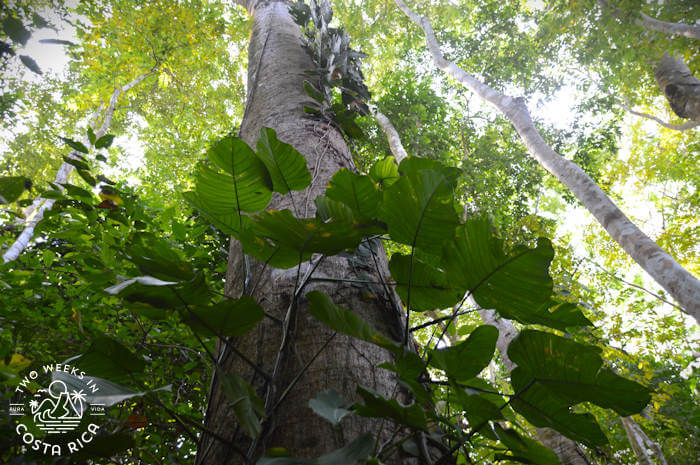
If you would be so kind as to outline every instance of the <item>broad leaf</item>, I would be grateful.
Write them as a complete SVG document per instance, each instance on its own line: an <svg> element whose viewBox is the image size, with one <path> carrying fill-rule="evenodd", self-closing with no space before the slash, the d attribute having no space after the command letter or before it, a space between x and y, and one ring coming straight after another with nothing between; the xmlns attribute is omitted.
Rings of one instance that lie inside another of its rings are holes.
<svg viewBox="0 0 700 465"><path fill-rule="evenodd" d="M427 421L423 410L419 405L415 404L407 406L402 405L395 399L387 399L378 393L370 389L358 385L357 391L364 401L364 405L355 403L353 407L354 411L360 416L369 417L389 418L399 424L418 429L425 430L427 427Z"/></svg>
<svg viewBox="0 0 700 465"><path fill-rule="evenodd" d="M16 176L6 177L0 177L0 204L8 204L17 200L25 190L31 186L29 179L21 176Z"/></svg>
<svg viewBox="0 0 700 465"><path fill-rule="evenodd" d="M141 372L145 367L145 362L139 357L133 353L118 341L105 335L97 335L93 340L88 350L72 363L77 366L87 374L93 376L114 380L124 378L128 375Z"/></svg>
<svg viewBox="0 0 700 465"><path fill-rule="evenodd" d="M88 149L83 143L75 141L71 139L63 137L60 137L61 140L73 149L77 151L86 154L90 153Z"/></svg>
<svg viewBox="0 0 700 465"><path fill-rule="evenodd" d="M2 21L3 30L7 36L15 42L25 46L31 35L31 34L24 26L20 20L14 17L9 15L9 11L5 12L6 16Z"/></svg>
<svg viewBox="0 0 700 465"><path fill-rule="evenodd" d="M397 284L396 291L406 304L408 300L410 286L410 309L418 311L441 309L453 306L464 297L464 289L458 286L454 287L453 282L445 272L408 255L403 255L396 253L392 255L389 267L392 277Z"/></svg>
<svg viewBox="0 0 700 465"><path fill-rule="evenodd" d="M432 351L431 365L446 372L449 377L457 381L464 381L476 377L489 363L493 356L499 332L494 326L482 325L475 329L465 341L453 346Z"/></svg>
<svg viewBox="0 0 700 465"><path fill-rule="evenodd" d="M497 310L502 316L525 323L533 323L549 325L561 329L573 325L590 323L580 312L568 310L561 312L548 310L556 304L552 299L553 283L548 271L554 252L549 240L540 237L536 248L517 247L508 254L504 253L502 241L492 234L490 225L487 220L473 219L458 227L456 231L455 240L445 245L441 262L443 268L454 283L464 287L464 291L472 291L475 299L481 307Z"/></svg>
<svg viewBox="0 0 700 465"><path fill-rule="evenodd" d="M387 157L375 163L370 169L369 175L379 186L388 187L399 179L399 170L394 157Z"/></svg>
<svg viewBox="0 0 700 465"><path fill-rule="evenodd" d="M115 135L110 134L106 134L96 140L95 145L94 143L96 149L108 148L112 145Z"/></svg>
<svg viewBox="0 0 700 465"><path fill-rule="evenodd" d="M392 240L412 246L418 247L430 252L439 252L443 243L453 238L458 219L452 201L452 191L446 178L436 171L426 170L410 176L405 176L401 178L384 191L383 199L378 212L379 219L386 223Z"/></svg>
<svg viewBox="0 0 700 465"><path fill-rule="evenodd" d="M345 169L340 169L332 178L326 191L326 196L332 199L343 203L349 207L358 219L366 219L375 217L381 196L370 177L357 174Z"/></svg>
<svg viewBox="0 0 700 465"><path fill-rule="evenodd" d="M251 330L264 316L264 312L261 306L250 296L244 296L238 299L227 299L211 306L188 306L180 311L183 321L200 334L207 336L234 336L239 337Z"/></svg>
<svg viewBox="0 0 700 465"><path fill-rule="evenodd" d="M19 58L22 63L29 69L36 74L42 75L43 73L38 65L35 60L31 57L27 55L19 55Z"/></svg>
<svg viewBox="0 0 700 465"><path fill-rule="evenodd" d="M495 425L494 430L499 439L508 447L512 454L512 457L507 455L503 458L509 458L519 462L530 463L540 465L558 465L560 461L555 453L538 442L528 438L520 436L514 429L504 429L499 425Z"/></svg>
<svg viewBox="0 0 700 465"><path fill-rule="evenodd" d="M292 190L303 190L311 183L311 176L306 166L306 161L303 155L298 152L290 145L279 141L274 130L270 128L262 127L260 135L257 145L258 151L258 155L269 171L273 185L273 191L285 194Z"/></svg>
<svg viewBox="0 0 700 465"><path fill-rule="evenodd" d="M335 391L331 389L320 393L314 398L309 400L309 407L318 415L327 420L335 426L347 415L351 413L349 410L341 407L344 402L343 398Z"/></svg>
<svg viewBox="0 0 700 465"><path fill-rule="evenodd" d="M354 440L349 444L341 448L320 457L311 459L296 458L290 457L275 457L263 456L255 465L354 465L364 461L371 455L374 445L374 438L369 434L365 433Z"/></svg>

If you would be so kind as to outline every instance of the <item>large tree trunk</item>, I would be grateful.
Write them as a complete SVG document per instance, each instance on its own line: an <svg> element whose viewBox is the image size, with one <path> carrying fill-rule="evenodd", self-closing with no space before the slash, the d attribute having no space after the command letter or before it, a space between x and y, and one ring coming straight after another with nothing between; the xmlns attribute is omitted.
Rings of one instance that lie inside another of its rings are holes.
<svg viewBox="0 0 700 465"><path fill-rule="evenodd" d="M275 381L268 383L234 352L238 351L257 364L270 376L273 372L284 335L280 323L268 317L246 336L227 344L220 340L217 352L220 369L233 371L250 381L266 404L268 420L263 424L263 432L258 440L252 441L240 432L231 407L223 392L219 377L214 374L205 421L205 429L215 434L202 433L196 463L218 465L247 462L241 452L253 463L269 447L283 447L295 456L314 457L343 446L362 433L378 431L376 420L346 417L342 422L342 431L336 430L327 422L314 414L308 406L308 401L323 390L334 389L348 401L356 399L355 386L361 384L388 396L396 393L396 382L388 371L376 368L381 363L391 359L389 352L372 345L332 332L308 313L304 294L313 289L323 290L339 305L351 309L385 335L398 339L401 321L394 293L381 288L375 298L364 298L358 288L344 282L313 280L319 277L346 279L357 279L357 269L378 280L388 278L385 254L380 243L375 253L352 258L328 257L321 261L294 305L296 276L305 277L317 262L288 270L272 269L244 256L237 241L232 241L228 265L226 294L237 298L247 289L269 314L282 321L291 316L291 329ZM249 47L248 101L240 132L242 138L254 148L261 127L270 127L276 130L279 139L293 146L306 157L308 167L312 174L312 185L304 192L273 197L270 208L277 209L289 208L298 216L314 216L314 198L323 192L333 174L341 168L354 169L351 156L341 133L328 123L305 117L301 109L311 101L303 90L304 72L314 68L311 58L302 47L300 27L292 21L286 2L254 0L243 3L252 18L252 34ZM320 350L319 355L274 412L272 408L291 381ZM331 342L322 350L323 345L332 338Z"/></svg>

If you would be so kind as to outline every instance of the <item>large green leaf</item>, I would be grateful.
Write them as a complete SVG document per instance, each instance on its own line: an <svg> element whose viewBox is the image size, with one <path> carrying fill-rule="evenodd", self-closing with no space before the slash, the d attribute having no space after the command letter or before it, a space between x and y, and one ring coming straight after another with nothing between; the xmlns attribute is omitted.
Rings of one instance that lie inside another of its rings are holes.
<svg viewBox="0 0 700 465"><path fill-rule="evenodd" d="M388 187L399 179L399 175L398 166L395 161L394 157L387 157L375 163L370 169L369 175L379 186Z"/></svg>
<svg viewBox="0 0 700 465"><path fill-rule="evenodd" d="M7 36L15 42L25 45L31 36L31 34L24 26L20 20L8 14L10 12L5 12L6 16L2 21L3 30Z"/></svg>
<svg viewBox="0 0 700 465"><path fill-rule="evenodd" d="M588 401L605 408L610 408L623 416L629 416L642 410L650 400L649 390L637 383L624 378L603 367L603 361L600 355L600 349L594 346L583 344L553 334L532 330L524 330L509 346L508 357L519 366L511 374L529 378L541 384L551 392L569 400L573 404Z"/></svg>
<svg viewBox="0 0 700 465"><path fill-rule="evenodd" d="M381 196L370 177L357 174L345 169L341 169L332 178L326 191L326 196L332 199L343 203L351 209L357 219L366 219L375 217Z"/></svg>
<svg viewBox="0 0 700 465"><path fill-rule="evenodd" d="M452 306L461 300L464 296L464 289L459 286L453 286L453 282L445 272L421 261L411 256L394 253L388 266L392 276L396 283L396 291L404 302L408 302L409 290L410 286L410 309L420 311L447 308Z"/></svg>
<svg viewBox="0 0 700 465"><path fill-rule="evenodd" d="M431 365L446 372L449 377L457 381L468 380L477 376L489 363L493 356L498 336L498 331L494 326L482 325L475 329L465 341L453 346L432 351Z"/></svg>
<svg viewBox="0 0 700 465"><path fill-rule="evenodd" d="M342 308L334 304L329 296L324 293L317 291L312 291L306 294L306 296L310 303L310 308L309 312L316 318L334 330L342 333L377 345L388 349L395 352L400 351L399 345L391 341L373 329L353 312Z"/></svg>
<svg viewBox="0 0 700 465"><path fill-rule="evenodd" d="M207 153L209 160L227 174L226 180L230 185L226 190L219 193L233 203L233 211L252 212L263 210L267 205L271 197L272 182L269 173L261 160L255 153L242 139L230 135L213 144Z"/></svg>
<svg viewBox="0 0 700 465"><path fill-rule="evenodd" d="M249 217L245 215L239 215L237 211L232 210L228 213L211 213L211 207L204 202L195 191L185 191L182 195L185 200L205 217L213 225L220 230L225 233L233 235L241 234L245 229L249 223Z"/></svg>
<svg viewBox="0 0 700 465"><path fill-rule="evenodd" d="M240 238L246 252L260 260L268 260L271 265L280 268L286 268L296 265L300 259L305 260L309 258L312 253L320 253L326 255L334 255L342 251L354 249L364 237L383 232L382 228L375 224L354 222L350 224L342 221L333 221L325 222L317 218L302 219L296 218L289 209L280 211L265 211L256 216L251 218L251 225Z"/></svg>
<svg viewBox="0 0 700 465"><path fill-rule="evenodd" d="M591 323L578 311L573 311L568 307L562 312L548 310L556 304L552 299L553 283L548 271L554 253L550 240L539 238L537 248L518 247L507 254L503 251L503 242L493 235L488 221L480 219L472 219L457 228L455 240L445 245L441 262L442 267L454 282L468 291L473 291L474 298L481 307L497 310L502 316L525 323L534 323L547 325L562 329L566 327Z"/></svg>
<svg viewBox="0 0 700 465"><path fill-rule="evenodd" d="M250 296L243 296L238 299L227 299L211 306L189 306L181 311L181 315L184 322L199 333L208 336L241 336L253 328L264 316L264 312L261 306Z"/></svg>
<svg viewBox="0 0 700 465"><path fill-rule="evenodd" d="M311 176L306 166L306 161L303 155L298 152L290 145L279 141L274 130L270 128L262 127L260 135L257 145L258 151L258 155L267 168L271 177L274 192L285 194L292 190L303 190L311 183Z"/></svg>
<svg viewBox="0 0 700 465"><path fill-rule="evenodd" d="M568 407L584 402L591 402L601 407L614 409L621 416L628 416L641 411L650 399L649 391L637 383L623 378L604 367L599 348L540 331L524 330L509 346L508 355L518 366L511 374L511 384L518 395L511 403L512 407L535 425L552 427L571 438L591 445L607 443L606 439L592 416L585 414L574 414Z"/></svg>
<svg viewBox="0 0 700 465"><path fill-rule="evenodd" d="M511 451L512 456L506 455L499 457L502 459L510 459L520 462L538 465L558 465L560 461L555 453L538 442L528 438L520 436L514 429L505 429L499 425L494 425L494 431L503 444Z"/></svg>
<svg viewBox="0 0 700 465"><path fill-rule="evenodd" d="M423 409L415 403L407 406L401 404L395 399L388 399L373 390L358 385L357 392L363 399L364 405L356 403L353 407L354 411L360 416L369 417L389 418L393 420L397 423L412 428L424 430L427 428L427 423Z"/></svg>
<svg viewBox="0 0 700 465"><path fill-rule="evenodd" d="M399 174L406 176L415 176L420 175L421 172L429 170L438 172L444 176L445 180L451 188L456 187L457 180L462 173L460 169L444 165L436 160L420 157L409 156L402 161L398 168Z"/></svg>
<svg viewBox="0 0 700 465"><path fill-rule="evenodd" d="M431 170L425 170L410 176L403 176L397 181L384 191L383 199L378 212L378 217L388 225L389 232L392 240L433 252L439 252L443 243L453 238L458 219L453 205L452 191L447 180L441 173Z"/></svg>
<svg viewBox="0 0 700 465"><path fill-rule="evenodd" d="M120 342L115 339L101 334L94 337L89 349L72 363L89 375L104 378L111 380L119 380L131 374L140 372L144 369L146 364L143 360L128 349Z"/></svg>
<svg viewBox="0 0 700 465"><path fill-rule="evenodd" d="M221 382L223 392L231 404L235 414L243 430L249 437L254 438L258 436L262 430L260 417L264 416L264 403L257 395L252 386L239 375L233 372L225 373L221 369L217 369L217 374Z"/></svg>

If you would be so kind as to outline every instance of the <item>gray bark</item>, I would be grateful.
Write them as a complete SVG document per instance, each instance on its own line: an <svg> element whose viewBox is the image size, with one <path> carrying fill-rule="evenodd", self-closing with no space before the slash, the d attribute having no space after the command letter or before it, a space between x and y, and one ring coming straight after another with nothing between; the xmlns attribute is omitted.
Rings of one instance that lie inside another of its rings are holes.
<svg viewBox="0 0 700 465"><path fill-rule="evenodd" d="M341 432L311 411L307 402L321 391L333 388L348 401L357 400L355 388L359 383L387 396L395 395L398 390L395 378L387 371L375 367L392 359L388 352L373 345L337 334L322 352L322 347L334 333L311 316L304 295L310 290L321 290L330 295L336 304L352 310L382 333L399 341L402 322L394 292L379 286L375 298L364 298L357 288L345 283L313 280L319 277L357 279L356 272L360 269L378 281L388 278L387 260L380 243L375 257L365 258L354 256L354 266L344 257L328 257L322 260L298 298L298 305L293 305L297 275L307 277L316 262L287 270L272 269L244 256L237 241L232 241L229 258L226 287L227 296L238 297L243 293L246 280L253 296L277 321L267 318L248 334L234 341L219 341L217 350L218 364L224 372L231 370L249 380L266 404L268 420L264 423L262 436L253 442L239 432L231 407L222 391L219 377L214 374L204 427L215 434L202 433L196 463L217 465L246 462L240 451L253 463L267 447L284 447L294 456L315 457L343 446L362 433L379 431L377 420L345 417ZM275 129L279 139L292 145L305 156L312 175L312 184L306 191L274 197L269 208L278 209L290 208L299 217L314 216L314 198L323 192L333 174L341 168L354 169L351 155L341 133L330 124L305 117L301 109L311 101L303 89L304 72L315 68L310 57L302 48L300 28L293 21L284 2L260 1L242 2L252 19L252 34L249 47L248 101L240 132L242 138L253 148L263 125ZM275 374L272 382L266 382L236 355L236 350L255 362L269 375ZM290 381L321 351L276 410L272 411ZM289 333L285 334L278 321L289 322ZM375 259L379 270L375 272Z"/></svg>
<svg viewBox="0 0 700 465"><path fill-rule="evenodd" d="M523 99L510 97L486 85L467 72L445 58L434 34L430 20L426 17L421 17L407 7L403 0L395 0L397 4L411 20L421 27L425 35L427 45L436 66L500 111L507 117L519 133L529 152L541 165L567 187L598 221L618 244L653 278L677 300L686 312L700 322L700 281L685 269L672 257L632 223L614 203L584 171L574 163L562 157L547 144L535 126Z"/></svg>
<svg viewBox="0 0 700 465"><path fill-rule="evenodd" d="M16 240L3 255L4 264L14 260L26 249L33 237L36 225L43 219L46 211L51 209L56 200L52 199L45 199L39 196L27 210L28 214L24 228ZM105 111L103 123L95 133L97 139L105 135L111 124L112 119L116 104L120 95L138 84L154 72L155 68L152 71L142 74L124 86L115 88ZM60 165L53 183L60 186L68 181L68 179L74 168L72 164L65 162ZM75 151L71 151L67 158L75 159L78 158L79 153ZM83 139L83 144L88 148L90 143L86 135ZM91 119L95 119L96 115Z"/></svg>
<svg viewBox="0 0 700 465"><path fill-rule="evenodd" d="M592 465L584 452L577 443L558 432L550 428L536 428L537 435L544 445L550 449L556 454L563 465ZM479 313L484 323L495 326L498 330L499 334L496 346L507 372L511 372L516 366L509 358L507 354L508 347L518 334L517 330L510 321L499 317L494 310L479 309ZM478 304L472 299L471 304L478 307Z"/></svg>
<svg viewBox="0 0 700 465"><path fill-rule="evenodd" d="M698 122L700 122L700 79L693 76L690 70L680 58L675 59L666 53L658 65L655 75L656 81L661 88L668 101L671 108L678 116Z"/></svg>
<svg viewBox="0 0 700 465"><path fill-rule="evenodd" d="M621 421L627 435L629 441L639 465L668 465L659 444L651 440L631 417L621 417ZM656 456L656 461L652 459Z"/></svg>

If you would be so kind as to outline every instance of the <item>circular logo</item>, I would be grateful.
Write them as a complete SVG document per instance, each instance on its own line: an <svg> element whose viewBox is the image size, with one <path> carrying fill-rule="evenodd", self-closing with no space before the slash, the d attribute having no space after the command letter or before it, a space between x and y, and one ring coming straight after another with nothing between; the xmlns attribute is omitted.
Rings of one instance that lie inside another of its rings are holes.
<svg viewBox="0 0 700 465"><path fill-rule="evenodd" d="M19 418L15 430L26 448L44 454L54 456L68 455L79 451L92 441L99 429L96 421L105 414L105 405L99 402L99 388L96 378L89 377L77 367L66 364L52 364L42 365L41 370L33 370L23 377L16 389L9 411L10 415Z"/></svg>

